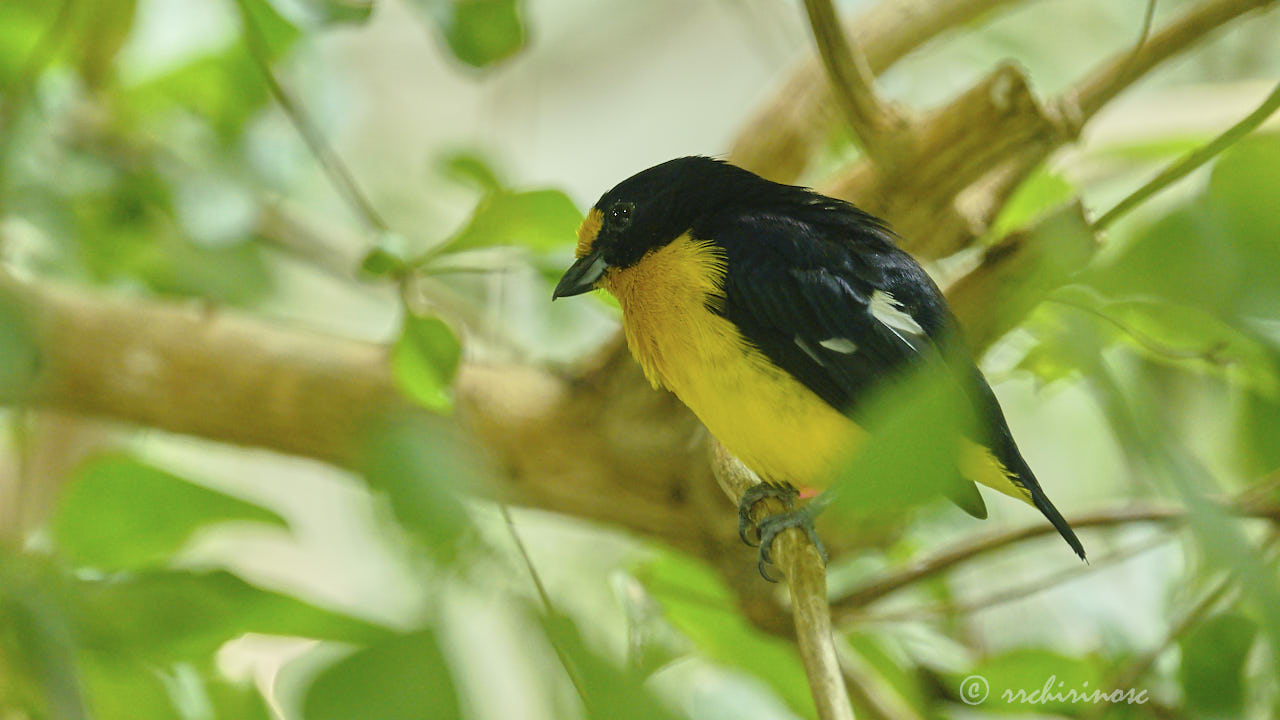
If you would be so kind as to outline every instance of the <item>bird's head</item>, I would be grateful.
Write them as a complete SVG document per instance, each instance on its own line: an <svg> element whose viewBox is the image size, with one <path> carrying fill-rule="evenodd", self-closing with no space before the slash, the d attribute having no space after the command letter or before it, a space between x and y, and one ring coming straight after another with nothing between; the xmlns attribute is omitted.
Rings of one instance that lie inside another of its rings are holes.
<svg viewBox="0 0 1280 720"><path fill-rule="evenodd" d="M625 180L604 194L588 213L578 230L577 261L567 270L554 291L553 299L585 293L595 288L608 272L630 268L649 253L667 245L696 226L700 219L734 201L739 201L754 188L767 182L751 173L721 161L705 157L682 157L647 169Z"/></svg>

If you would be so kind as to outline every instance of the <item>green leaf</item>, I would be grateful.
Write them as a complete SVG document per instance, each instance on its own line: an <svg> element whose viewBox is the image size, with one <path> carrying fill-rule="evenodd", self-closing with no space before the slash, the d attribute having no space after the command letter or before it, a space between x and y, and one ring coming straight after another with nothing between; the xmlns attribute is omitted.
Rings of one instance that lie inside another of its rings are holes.
<svg viewBox="0 0 1280 720"><path fill-rule="evenodd" d="M455 426L414 415L385 419L371 427L365 443L361 467L370 486L386 494L395 517L404 528L423 541L435 559L446 563L456 559L462 539L476 536L466 509L460 498L460 492L474 492L483 487L483 467L479 453Z"/></svg>
<svg viewBox="0 0 1280 720"><path fill-rule="evenodd" d="M1244 717L1245 693L1244 664L1258 634L1258 627L1251 619L1235 613L1224 613L1212 617L1196 626L1179 641L1182 659L1179 671L1179 679L1183 688L1187 708L1197 717L1228 718Z"/></svg>
<svg viewBox="0 0 1280 720"><path fill-rule="evenodd" d="M1277 392L1276 366L1267 347L1260 341L1209 313L1197 308L1157 299L1128 299L1108 300L1079 286L1062 288L1054 297L1063 303L1085 313L1100 324L1110 335L1124 342L1151 360L1173 366L1226 377L1240 385L1269 396Z"/></svg>
<svg viewBox="0 0 1280 720"><path fill-rule="evenodd" d="M0 551L0 704L8 713L20 708L22 716L64 718L75 720L88 717L75 650L75 638L71 625L61 611L56 585L49 580L56 577L48 566L38 561Z"/></svg>
<svg viewBox="0 0 1280 720"><path fill-rule="evenodd" d="M460 361L461 345L447 324L438 318L422 317L406 312L401 334L392 349L391 362L393 376L399 389L408 397L433 411L446 412L452 408L452 395L451 386Z"/></svg>
<svg viewBox="0 0 1280 720"><path fill-rule="evenodd" d="M626 673L588 647L574 623L564 615L542 619L549 638L578 684L577 689L585 706L585 716L591 720L677 720L677 716L648 691L638 677Z"/></svg>
<svg viewBox="0 0 1280 720"><path fill-rule="evenodd" d="M938 358L918 364L917 368L895 382L889 383L870 398L858 422L867 430L867 438L855 452L837 477L835 500L827 512L846 523L857 523L884 516L892 516L942 497L966 499L973 494L972 481L960 477L961 462L969 462L971 443L965 439L976 425L971 406L951 372Z"/></svg>
<svg viewBox="0 0 1280 720"><path fill-rule="evenodd" d="M305 0L306 5L320 22L329 24L336 23L345 23L360 24L366 22L370 17L374 9L374 0Z"/></svg>
<svg viewBox="0 0 1280 720"><path fill-rule="evenodd" d="M518 0L413 0L413 4L431 20L456 58L466 64L476 68L488 68L512 56L524 47L526 36Z"/></svg>
<svg viewBox="0 0 1280 720"><path fill-rule="evenodd" d="M483 199L464 228L445 244L445 249L452 252L478 248L511 245L524 247L537 252L555 249L572 243L582 216L569 198L562 192L555 190L535 190L520 192L494 191Z"/></svg>
<svg viewBox="0 0 1280 720"><path fill-rule="evenodd" d="M307 691L303 703L303 717L307 720L350 720L354 718L376 718L380 720L454 720L461 717L460 705L446 659L434 634L425 630L390 638L382 643L359 650L320 672Z"/></svg>
<svg viewBox="0 0 1280 720"><path fill-rule="evenodd" d="M803 667L794 645L780 638L764 634L743 616L735 596L724 584L719 575L697 560L674 552L658 551L653 558L636 569L635 575L663 609L665 618L693 642L699 651L714 662L743 671L763 681L793 710L802 717L811 718L817 716Z"/></svg>
<svg viewBox="0 0 1280 720"><path fill-rule="evenodd" d="M490 165L479 153L466 151L458 151L445 154L439 161L440 170L445 177L460 184L472 186L485 191L498 191L503 190L504 186L497 174Z"/></svg>
<svg viewBox="0 0 1280 720"><path fill-rule="evenodd" d="M199 529L219 522L236 521L262 522L284 527L286 522L277 515L258 506L191 483L177 476L124 455L104 455L89 461L76 472L61 501L51 522L54 539L62 557L73 566L110 571L134 569L165 564Z"/></svg>
<svg viewBox="0 0 1280 720"><path fill-rule="evenodd" d="M990 237L999 239L1011 231L1030 225L1046 212L1066 203L1077 194L1075 187L1063 177L1052 172L1042 165L1020 185L1001 210L989 232Z"/></svg>
<svg viewBox="0 0 1280 720"><path fill-rule="evenodd" d="M1191 203L1178 208L1139 231L1109 261L1091 270L1090 283L1107 295L1119 297L1155 296L1209 312L1230 322L1247 317L1280 320L1280 285L1273 281L1280 273L1280 245L1274 241L1280 233L1280 205L1272 201L1280 192L1280 135L1263 136L1248 139L1227 150L1216 162L1207 191Z"/></svg>
<svg viewBox="0 0 1280 720"><path fill-rule="evenodd" d="M365 644L388 636L389 630L338 612L322 609L287 595L255 587L224 571L206 572L151 570L140 573L106 579L79 579L66 581L63 594L82 649L143 660L164 666L174 662L206 660L223 644L248 632Z"/></svg>

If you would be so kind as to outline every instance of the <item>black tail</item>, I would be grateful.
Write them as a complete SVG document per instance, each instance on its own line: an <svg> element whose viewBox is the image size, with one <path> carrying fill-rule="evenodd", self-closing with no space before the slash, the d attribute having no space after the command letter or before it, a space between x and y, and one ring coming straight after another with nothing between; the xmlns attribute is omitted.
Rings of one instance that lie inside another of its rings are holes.
<svg viewBox="0 0 1280 720"><path fill-rule="evenodd" d="M1000 433L1003 437L996 454L998 458L1012 474L1015 482L1027 490L1035 507L1037 507L1081 559L1088 561L1083 545L1067 522L1046 495L1029 467L1017 448L1008 430L1005 429Z"/></svg>

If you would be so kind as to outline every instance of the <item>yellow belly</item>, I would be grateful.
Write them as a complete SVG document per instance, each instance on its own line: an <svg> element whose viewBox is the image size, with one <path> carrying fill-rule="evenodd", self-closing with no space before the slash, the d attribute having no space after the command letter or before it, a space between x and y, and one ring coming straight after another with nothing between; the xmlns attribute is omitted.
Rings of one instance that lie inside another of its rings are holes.
<svg viewBox="0 0 1280 720"><path fill-rule="evenodd" d="M631 349L654 387L665 387L678 396L731 453L766 480L822 488L863 435L858 427L744 340L733 324L705 307L721 298L723 262L708 244L683 238L646 257L634 267L606 275L605 284L622 305L625 331Z"/></svg>

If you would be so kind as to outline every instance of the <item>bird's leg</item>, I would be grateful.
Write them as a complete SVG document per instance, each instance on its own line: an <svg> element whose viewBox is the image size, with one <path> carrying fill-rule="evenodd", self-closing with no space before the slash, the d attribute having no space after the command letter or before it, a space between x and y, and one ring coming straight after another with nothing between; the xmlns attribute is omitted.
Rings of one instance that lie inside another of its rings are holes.
<svg viewBox="0 0 1280 720"><path fill-rule="evenodd" d="M834 500L834 491L828 490L813 498L801 508L765 517L756 524L760 545L758 568L762 577L771 582L777 582L778 578L771 577L766 568L772 563L771 551L772 545L778 534L789 528L798 528L805 534L818 552L825 566L828 556L825 547L815 531L814 520Z"/></svg>
<svg viewBox="0 0 1280 720"><path fill-rule="evenodd" d="M777 484L766 482L761 482L748 488L741 498L738 508L738 531L742 542L753 547L758 546L761 536L760 529L752 518L752 510L758 502L767 498L774 498L780 500L789 511L794 507L794 503L799 494L795 487L787 483ZM754 542L751 535L754 531L755 537Z"/></svg>

